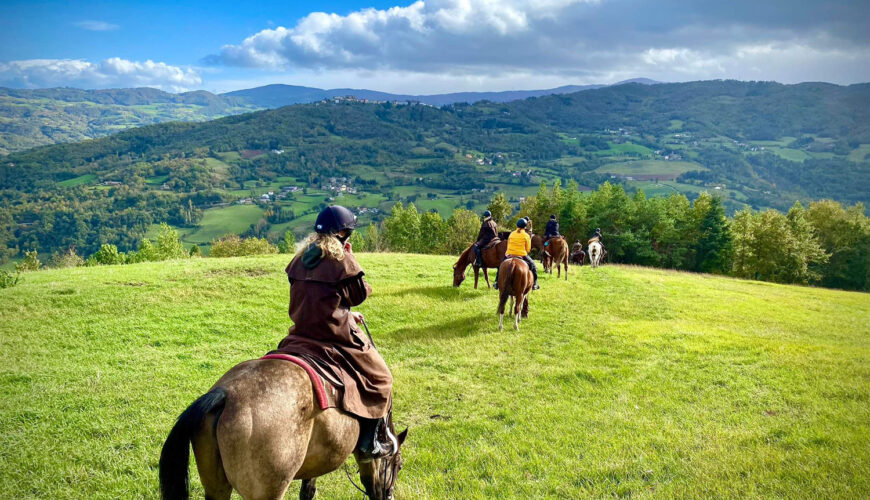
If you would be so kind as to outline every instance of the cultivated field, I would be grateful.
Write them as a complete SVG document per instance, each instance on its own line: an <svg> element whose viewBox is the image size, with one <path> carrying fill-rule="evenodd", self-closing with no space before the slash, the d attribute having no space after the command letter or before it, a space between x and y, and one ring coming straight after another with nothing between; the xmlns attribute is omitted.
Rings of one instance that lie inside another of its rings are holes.
<svg viewBox="0 0 870 500"><path fill-rule="evenodd" d="M595 270L572 267L568 283L546 276L531 300L531 318L517 331L497 332L496 291L450 287L453 258L376 254L359 256L375 293L361 308L395 377L395 414L398 425L411 427L397 498L433 498L867 498L870 491L870 295L611 265ZM288 255L236 259L209 259L44 271L24 275L24 284L0 291L0 475L3 498L156 498L158 452L176 416L231 366L272 349L287 329L287 281L282 271ZM321 498L359 498L339 471L318 482ZM193 468L194 499L203 497Z"/></svg>

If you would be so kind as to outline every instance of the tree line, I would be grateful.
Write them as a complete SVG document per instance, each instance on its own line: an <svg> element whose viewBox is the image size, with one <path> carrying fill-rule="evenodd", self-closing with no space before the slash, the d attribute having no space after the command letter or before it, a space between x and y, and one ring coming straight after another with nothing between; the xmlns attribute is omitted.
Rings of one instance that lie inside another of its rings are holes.
<svg viewBox="0 0 870 500"><path fill-rule="evenodd" d="M629 195L622 186L605 183L592 192L581 192L574 182L564 189L558 181L550 187L542 184L536 196L528 197L514 208L501 192L493 197L488 207L501 230L512 230L518 217L529 217L539 233L551 215L556 215L560 223L560 232L572 243L579 240L585 247L587 235L596 227L602 230L608 261L613 262L718 274L783 283L807 284L857 290L870 290L870 222L861 203L846 208L836 201L824 200L811 203L806 207L797 202L786 214L772 209L757 211L746 208L727 218L720 198L705 192L692 201L682 194L648 199L642 191ZM445 221L437 212L419 212L415 206L397 203L385 220L353 235L354 248L358 250L445 254L458 254L475 241L481 222L479 215L459 208Z"/></svg>

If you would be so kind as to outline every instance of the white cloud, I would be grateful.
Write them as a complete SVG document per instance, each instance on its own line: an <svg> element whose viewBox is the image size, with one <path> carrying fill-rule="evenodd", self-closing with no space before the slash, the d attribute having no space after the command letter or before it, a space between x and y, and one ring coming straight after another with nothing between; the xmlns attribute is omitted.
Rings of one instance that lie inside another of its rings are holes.
<svg viewBox="0 0 870 500"><path fill-rule="evenodd" d="M111 31L119 29L118 25L102 21L92 20L85 20L74 23L74 25L80 28L91 31Z"/></svg>
<svg viewBox="0 0 870 500"><path fill-rule="evenodd" d="M149 60L143 62L131 61L115 57L94 63L78 59L38 59L0 62L0 85L14 87L37 88L63 86L87 88L151 87L174 92L189 90L202 85L202 79L198 71Z"/></svg>
<svg viewBox="0 0 870 500"><path fill-rule="evenodd" d="M483 82L502 88L521 86L544 87L544 82L605 83L641 76L667 81L712 78L774 79L786 82L821 80L849 83L870 80L870 65L865 64L870 46L870 33L862 23L870 14L870 3L850 0L812 0L796 3L789 0L771 0L762 5L755 0L734 0L728 4L674 0L643 2L632 0L420 0L409 5L380 9L363 9L346 15L312 12L289 27L280 26L259 31L236 44L225 45L218 54L205 58L207 63L310 77L301 84L331 81L334 88L383 75L383 83L374 87L414 91L401 80L420 82L430 88L453 82L453 90L472 90ZM342 82L333 75L357 75ZM429 75L433 82L427 85L423 75Z"/></svg>

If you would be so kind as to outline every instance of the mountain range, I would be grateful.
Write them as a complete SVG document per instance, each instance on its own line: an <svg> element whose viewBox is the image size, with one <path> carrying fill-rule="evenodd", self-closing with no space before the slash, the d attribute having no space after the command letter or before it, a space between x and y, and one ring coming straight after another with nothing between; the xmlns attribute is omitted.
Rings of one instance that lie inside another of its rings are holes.
<svg viewBox="0 0 870 500"><path fill-rule="evenodd" d="M329 89L277 84L219 94L201 90L175 94L148 88L89 90L71 88L25 89L0 88L0 155L48 144L72 142L101 137L127 128L171 121L203 121L258 110L319 101L340 96L353 96L358 99L381 101L414 101L435 106L464 102L471 103L480 101L505 102L555 94L565 94L604 87L605 85L570 85L550 89L489 92L467 92L425 95L395 94L365 89ZM659 82L640 78L614 84L636 83L651 84Z"/></svg>

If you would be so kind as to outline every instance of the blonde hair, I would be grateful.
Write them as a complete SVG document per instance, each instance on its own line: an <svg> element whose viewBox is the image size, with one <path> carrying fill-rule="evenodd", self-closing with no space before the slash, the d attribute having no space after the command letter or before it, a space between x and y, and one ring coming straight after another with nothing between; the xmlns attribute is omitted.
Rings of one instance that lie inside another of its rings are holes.
<svg viewBox="0 0 870 500"><path fill-rule="evenodd" d="M302 242L298 248L296 256L300 258L311 244L317 245L322 251L324 258L329 257L338 260L342 260L345 254L343 245L334 235L323 233L310 233Z"/></svg>

